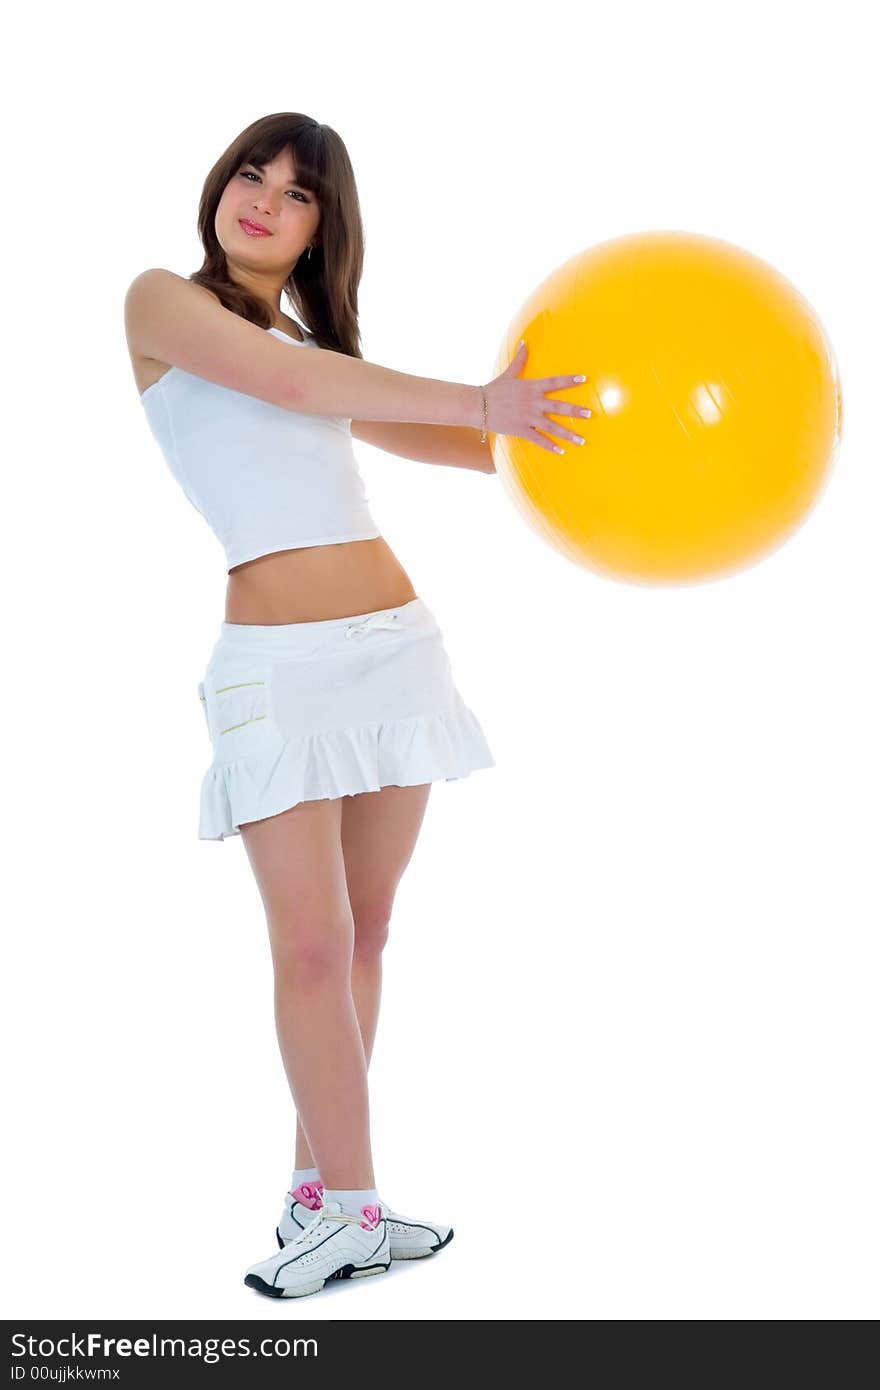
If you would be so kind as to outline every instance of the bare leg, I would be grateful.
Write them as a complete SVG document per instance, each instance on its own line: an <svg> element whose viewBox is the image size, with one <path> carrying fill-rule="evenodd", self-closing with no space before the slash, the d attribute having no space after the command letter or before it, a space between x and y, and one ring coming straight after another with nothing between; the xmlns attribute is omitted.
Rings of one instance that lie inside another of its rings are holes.
<svg viewBox="0 0 880 1390"><path fill-rule="evenodd" d="M341 836L347 887L354 925L354 943L350 985L368 1068L376 1033L381 996L382 960L395 893L403 872L410 861L426 810L431 783L410 787L387 786L376 792L342 798ZM325 1186L336 1186L327 1180L324 1170L314 1159L301 1120L297 1118L295 1168L318 1167Z"/></svg>
<svg viewBox="0 0 880 1390"><path fill-rule="evenodd" d="M241 826L241 833L266 911L275 977L274 999L277 1036L290 1089L326 1187L359 1189L375 1187L370 1140L366 1058L351 990L354 927L341 848L341 798L304 802L276 816Z"/></svg>

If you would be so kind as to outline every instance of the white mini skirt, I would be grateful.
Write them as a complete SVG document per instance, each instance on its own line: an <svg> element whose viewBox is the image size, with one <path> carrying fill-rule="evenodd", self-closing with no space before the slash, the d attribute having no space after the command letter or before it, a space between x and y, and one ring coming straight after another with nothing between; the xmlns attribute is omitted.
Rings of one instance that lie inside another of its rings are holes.
<svg viewBox="0 0 880 1390"><path fill-rule="evenodd" d="M239 825L277 814L301 802L375 791L387 785L407 786L457 778L496 765L480 724L457 690L437 621L425 602L418 597L397 607L342 618L278 625L223 624L198 690L214 755L201 787L199 839L220 840L239 834Z"/></svg>

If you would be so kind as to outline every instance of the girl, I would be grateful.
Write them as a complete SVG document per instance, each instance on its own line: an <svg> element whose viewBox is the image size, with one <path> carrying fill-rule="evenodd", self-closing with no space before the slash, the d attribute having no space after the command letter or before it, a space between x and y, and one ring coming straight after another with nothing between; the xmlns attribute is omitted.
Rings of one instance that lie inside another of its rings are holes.
<svg viewBox="0 0 880 1390"><path fill-rule="evenodd" d="M451 1241L451 1226L395 1214L379 1196L371 1157L367 1073L379 1008L382 953L397 885L413 851L433 780L456 780L495 764L479 723L456 689L438 623L374 523L352 448L353 437L411 459L494 472L487 430L515 435L563 452L539 432L582 443L545 413L546 395L583 378L520 379L524 344L505 373L484 387L414 377L365 362L358 347L357 297L364 243L354 174L337 132L299 113L280 113L255 121L222 155L206 179L198 211L204 265L187 279L157 268L137 276L125 297L125 325L134 374L149 426L178 482L224 546L228 578L225 617L198 690L214 755L201 787L199 837L213 841L240 834L265 907L274 971L276 1025L281 1054L298 1115L294 1174L276 1234L279 1251L248 1270L244 1283L272 1297L309 1295L330 1280L380 1273L396 1258L426 1257ZM281 313L283 290L306 326ZM585 413L556 398L553 415Z"/></svg>

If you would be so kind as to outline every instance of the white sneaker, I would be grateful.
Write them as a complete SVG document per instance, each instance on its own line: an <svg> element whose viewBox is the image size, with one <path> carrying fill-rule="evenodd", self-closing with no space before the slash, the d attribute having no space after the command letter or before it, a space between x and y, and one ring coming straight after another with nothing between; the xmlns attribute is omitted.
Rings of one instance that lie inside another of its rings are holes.
<svg viewBox="0 0 880 1390"><path fill-rule="evenodd" d="M297 1297L319 1292L330 1280L362 1277L387 1271L391 1263L386 1208L384 1204L363 1206L358 1216L344 1212L340 1202L323 1202L321 1209L311 1214L308 1224L275 1255L253 1266L247 1271L244 1281L246 1285L272 1297Z"/></svg>
<svg viewBox="0 0 880 1390"><path fill-rule="evenodd" d="M454 1233L452 1228L441 1223L420 1221L400 1215L383 1204L387 1217L391 1259L412 1259L430 1255L450 1243ZM276 1231L277 1244L282 1249L308 1226L323 1201L323 1183L302 1183L288 1194Z"/></svg>

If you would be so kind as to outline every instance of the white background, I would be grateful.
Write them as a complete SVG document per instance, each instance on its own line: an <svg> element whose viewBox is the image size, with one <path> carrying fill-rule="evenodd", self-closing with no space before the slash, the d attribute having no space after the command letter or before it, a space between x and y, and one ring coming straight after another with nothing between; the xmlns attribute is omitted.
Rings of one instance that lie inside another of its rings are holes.
<svg viewBox="0 0 880 1390"><path fill-rule="evenodd" d="M5 797L4 1053L8 1068L3 1277L6 1317L337 1319L863 1319L876 1317L878 888L877 429L878 218L872 196L878 111L875 62L859 4L499 4L290 6L60 7L17 15L3 157L7 400L4 422ZM438 1256L289 1305L244 1288L244 1269L275 1251L274 1229L293 1163L294 1116L274 1033L270 955L262 909L241 842L197 840L198 788L211 755L196 690L224 613L222 549L175 484L146 426L126 352L122 306L130 279L150 265L189 274L201 264L195 211L206 172L244 125L275 110L302 111L339 131L354 163L367 234L360 307L366 358L402 371L473 383L487 380L508 322L534 285L578 249L633 230L682 229L723 237L772 262L810 299L836 348L844 396L843 449L822 502L786 546L733 579L667 590L612 582L565 561L522 522L497 478L401 460L355 443L376 521L441 625L460 690L483 724L498 766L436 787L395 906L370 1083L378 1191L400 1212L453 1224L456 1239Z"/></svg>

